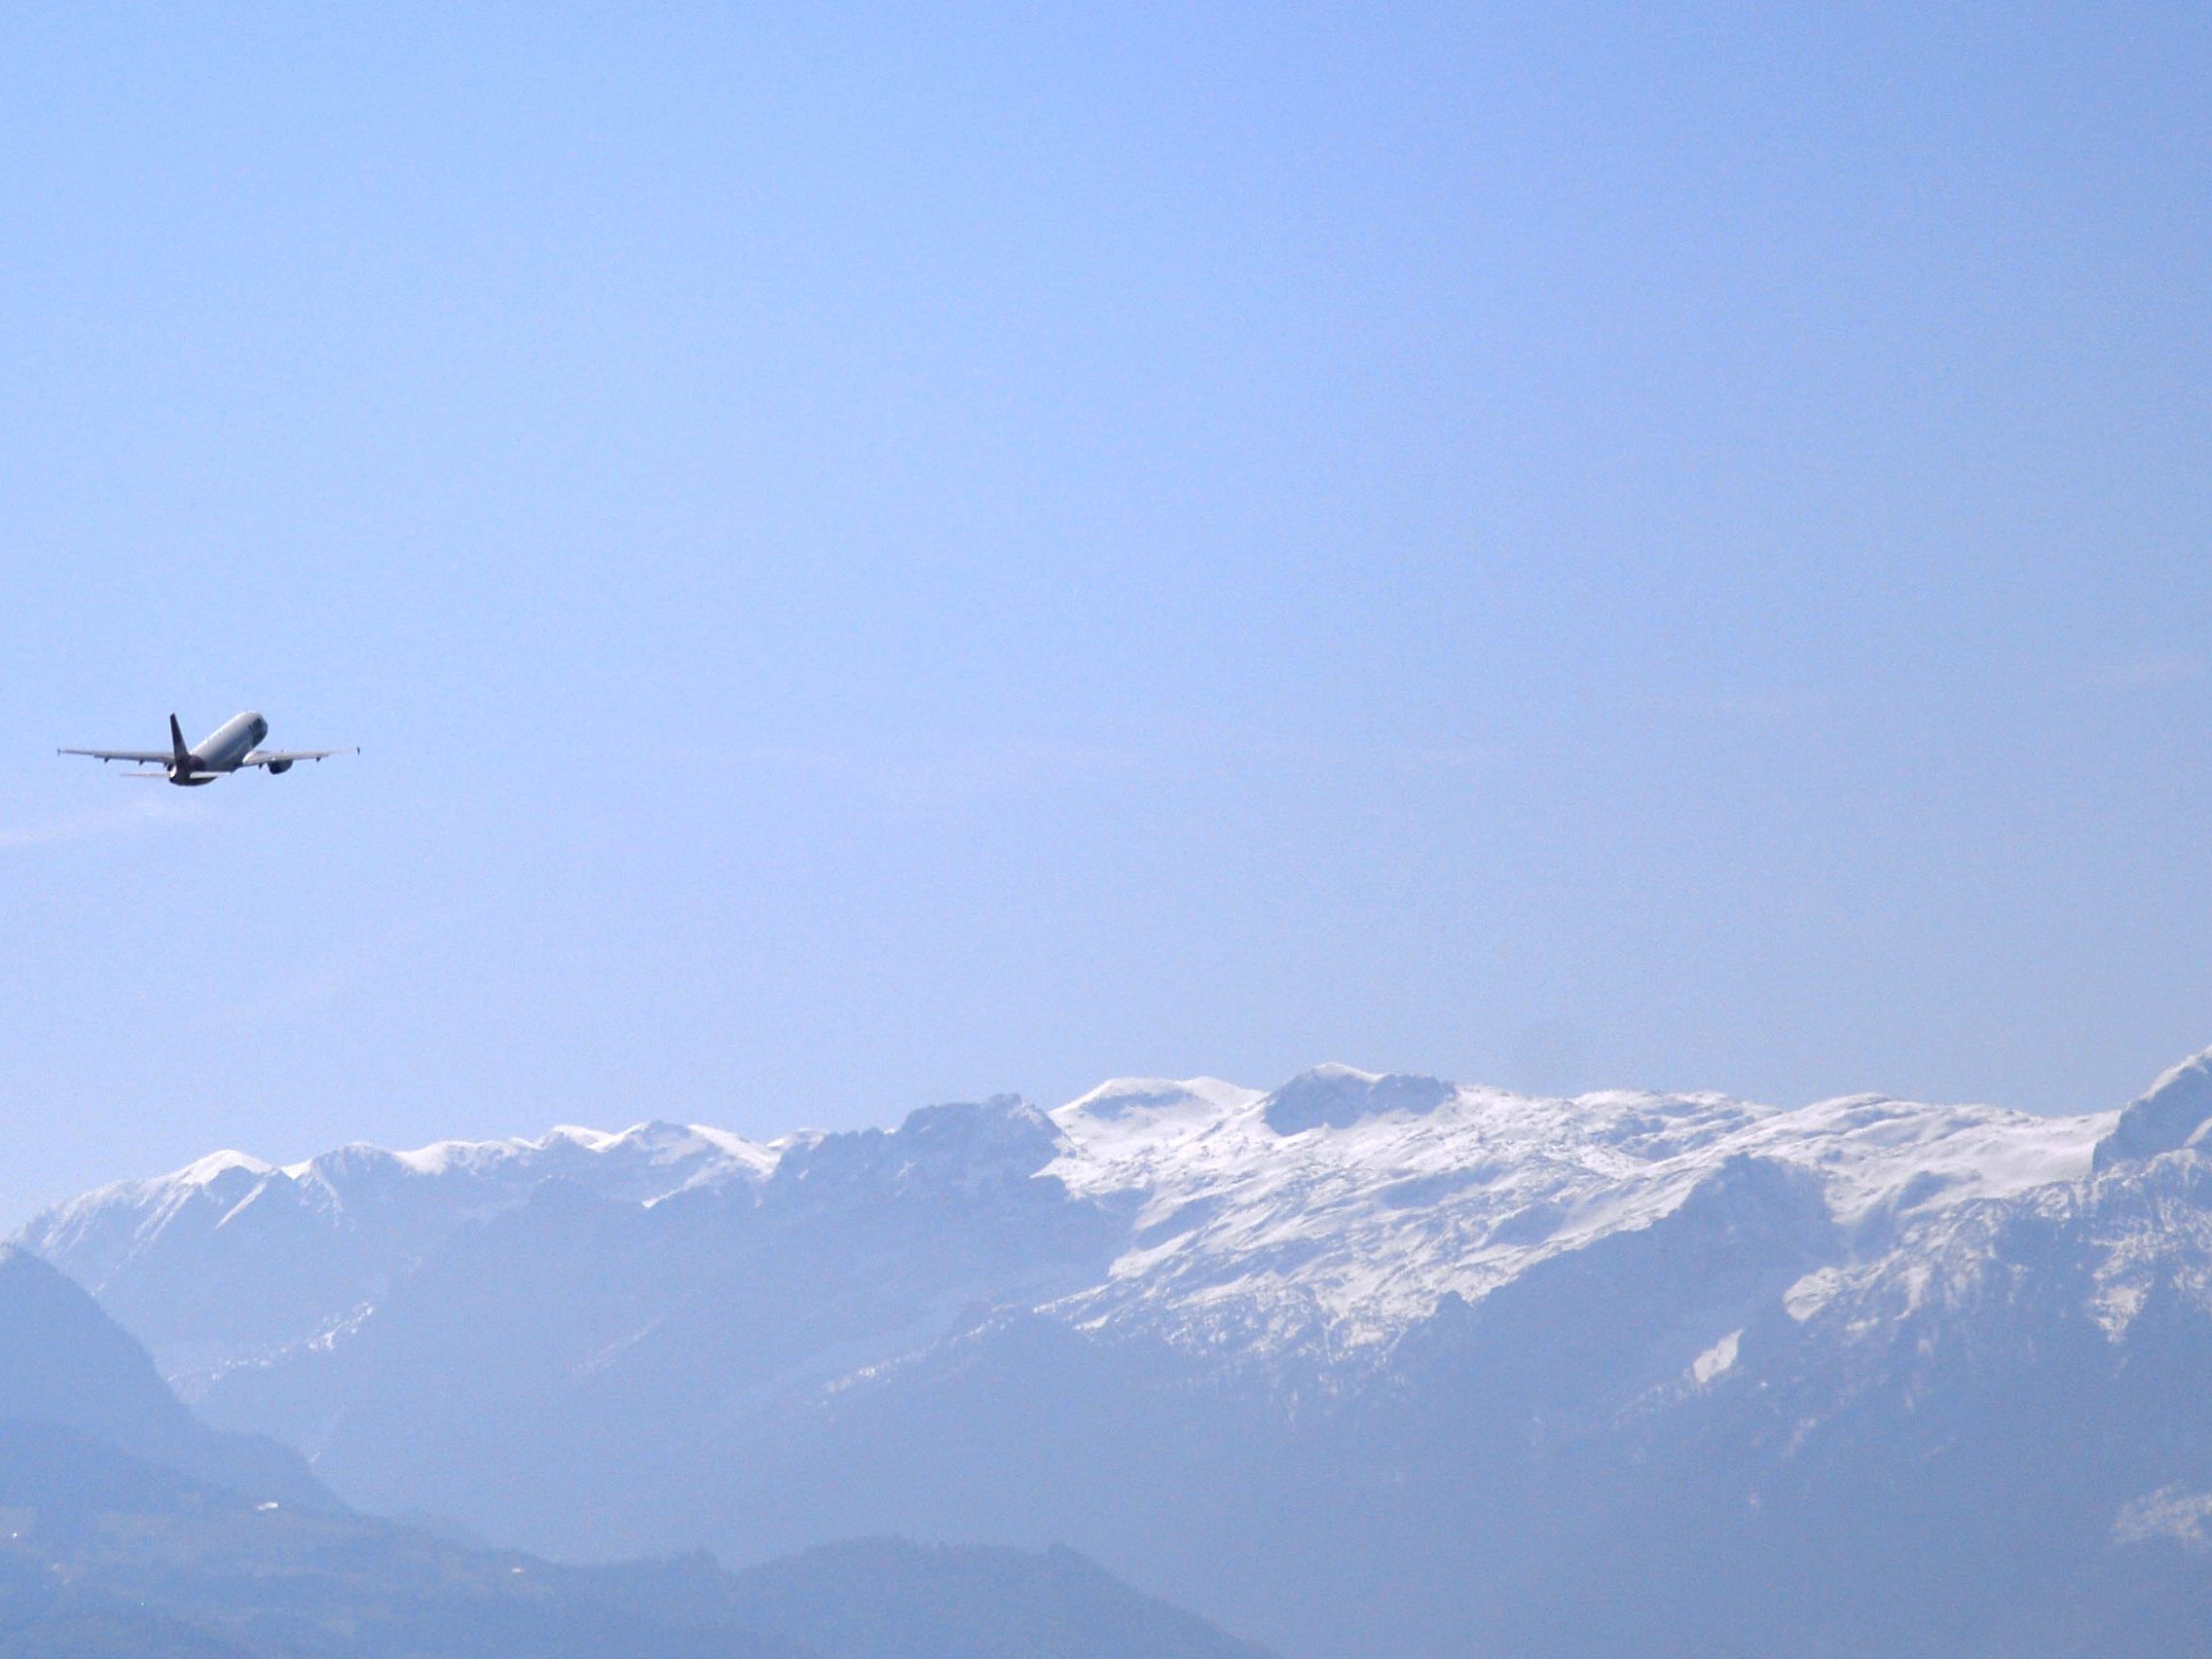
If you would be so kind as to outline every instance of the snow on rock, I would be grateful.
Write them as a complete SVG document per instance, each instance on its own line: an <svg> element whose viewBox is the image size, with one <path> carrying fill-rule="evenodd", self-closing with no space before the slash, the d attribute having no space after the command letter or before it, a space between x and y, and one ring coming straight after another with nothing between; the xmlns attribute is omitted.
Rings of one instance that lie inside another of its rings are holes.
<svg viewBox="0 0 2212 1659"><path fill-rule="evenodd" d="M1788 1287L1784 1296L1784 1309L1792 1320L1802 1323L1817 1314L1835 1295L1841 1287L1842 1275L1834 1267L1818 1269L1801 1276Z"/></svg>
<svg viewBox="0 0 2212 1659"><path fill-rule="evenodd" d="M2193 1492L2170 1484L2121 1504L2110 1530L2115 1544L2137 1544L2160 1539L2174 1541L2196 1554L2212 1550L2212 1531L2206 1525L2212 1521L2212 1493Z"/></svg>
<svg viewBox="0 0 2212 1659"><path fill-rule="evenodd" d="M2113 1130L2095 1148L2095 1167L2101 1171L2128 1161L2145 1159L2186 1146L2212 1117L2212 1051L2197 1054L2162 1075L2150 1090L2122 1110Z"/></svg>
<svg viewBox="0 0 2212 1659"><path fill-rule="evenodd" d="M1064 1311L1096 1328L1134 1321L1191 1342L1271 1351L1321 1346L1336 1355L1384 1346L1451 1294L1471 1303L1541 1261L1670 1215L1706 1177L1744 1156L1805 1169L1821 1183L1833 1218L1878 1257L1921 1217L2088 1175L2093 1148L2114 1116L2046 1119L1985 1106L1932 1106L1863 1095L1784 1110L1713 1095L1606 1091L1555 1100L1328 1065L1263 1096L1210 1080L1111 1083L1053 1114L1073 1149L1050 1166L1075 1194L1137 1205L1131 1244L1103 1284L1070 1302Z"/></svg>
<svg viewBox="0 0 2212 1659"><path fill-rule="evenodd" d="M1691 1377L1696 1386L1707 1386L1736 1365L1742 1333L1740 1328L1730 1332L1696 1357L1691 1366Z"/></svg>

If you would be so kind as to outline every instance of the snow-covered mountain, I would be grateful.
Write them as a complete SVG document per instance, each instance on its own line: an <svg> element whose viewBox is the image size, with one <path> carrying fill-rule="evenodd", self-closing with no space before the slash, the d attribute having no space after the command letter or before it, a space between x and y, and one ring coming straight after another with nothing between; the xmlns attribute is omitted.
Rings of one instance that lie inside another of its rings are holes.
<svg viewBox="0 0 2212 1659"><path fill-rule="evenodd" d="M599 1198L649 1207L705 1189L756 1204L789 1154L788 1184L911 1180L915 1154L956 1123L969 1141L966 1174L1033 1177L1062 1190L1069 1204L1127 1219L1126 1238L1092 1282L1049 1305L1085 1328L1139 1329L1213 1352L1260 1359L1289 1348L1343 1359L1388 1344L1451 1294L1472 1301L1545 1258L1670 1213L1698 1182L1736 1155L1770 1158L1817 1173L1860 1258L1943 1209L2084 1176L2118 1115L2050 1119L1982 1107L1932 1107L1866 1095L1784 1112L1711 1095L1595 1094L1554 1101L1326 1064L1269 1093L1212 1080L1116 1079L1046 1116L1013 1097L916 1113L899 1132L798 1133L761 1144L718 1129L647 1122L616 1133L561 1125L540 1139L442 1143L400 1153L358 1144L281 1168L238 1152L216 1152L168 1176L116 1183L38 1215L17 1240L91 1288L182 1382L338 1334L374 1314L379 1297L463 1228L516 1209L556 1180Z"/></svg>
<svg viewBox="0 0 2212 1659"><path fill-rule="evenodd" d="M151 1348L164 1369L189 1394L229 1364L333 1338L350 1321L365 1316L392 1283L461 1228L521 1204L547 1181L568 1181L605 1198L643 1203L694 1188L757 1183L773 1168L781 1152L716 1129L646 1122L618 1133L560 1125L538 1140L448 1141L402 1153L357 1144L282 1167L236 1151L215 1152L167 1176L120 1182L42 1212L16 1241L66 1270Z"/></svg>
<svg viewBox="0 0 2212 1659"><path fill-rule="evenodd" d="M1049 1114L1011 1097L915 1112L898 1130L796 1134L766 1145L668 1125L391 1154L357 1148L280 1170L227 1154L166 1178L107 1188L37 1219L21 1241L78 1277L197 1389L214 1421L290 1439L341 1494L375 1507L429 1508L535 1548L583 1556L709 1544L744 1559L861 1531L1076 1544L1140 1582L1295 1653L1528 1651L2119 1651L2060 1619L2102 1608L2101 1641L2133 1620L2147 1642L2204 1623L2198 1553L2212 1538L2212 1057L2195 1058L2122 1111L2056 1118L1862 1096L1781 1110L1714 1096L1608 1092L1557 1101L1326 1065L1267 1092L1214 1081L1116 1080ZM1869 1571L1928 1592L1867 1602Z"/></svg>
<svg viewBox="0 0 2212 1659"><path fill-rule="evenodd" d="M1541 1261L1617 1232L1648 1227L1733 1158L1765 1158L1817 1177L1857 1256L1879 1252L1936 1210L2083 1176L2116 1116L2047 1119L1984 1107L1934 1107L1863 1095L1783 1112L1711 1095L1669 1096L1614 1091L1557 1101L1324 1065L1265 1095L1216 1083L1113 1082L1052 1114L1070 1145L1047 1169L1079 1197L1137 1205L1130 1247L1065 1311L1082 1320L1151 1324L1180 1342L1263 1353L1288 1345L1343 1357L1388 1345L1451 1295L1472 1302Z"/></svg>

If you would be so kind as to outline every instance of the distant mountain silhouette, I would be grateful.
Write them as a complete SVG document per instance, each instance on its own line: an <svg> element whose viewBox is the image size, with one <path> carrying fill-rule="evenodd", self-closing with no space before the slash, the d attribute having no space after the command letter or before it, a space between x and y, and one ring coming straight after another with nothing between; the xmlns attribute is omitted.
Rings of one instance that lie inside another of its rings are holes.
<svg viewBox="0 0 2212 1659"><path fill-rule="evenodd" d="M1132 1591L1073 1552L928 1548L887 1539L826 1549L733 1576L703 1558L605 1567L561 1567L519 1554L455 1545L422 1530L352 1514L290 1510L142 1461L72 1429L0 1422L0 1507L13 1530L0 1539L0 1655L152 1655L385 1659L452 1654L469 1659L1261 1659L1261 1650L1232 1641L1192 1615Z"/></svg>
<svg viewBox="0 0 2212 1659"><path fill-rule="evenodd" d="M1137 1594L1069 1552L945 1551L876 1542L734 1577L704 1558L596 1568L563 1567L347 1511L314 1482L296 1456L262 1441L206 1430L167 1391L144 1351L76 1287L31 1256L0 1253L0 1659L868 1659L879 1653L962 1659L1019 1654L1083 1659L1242 1659L1251 1652L1188 1614Z"/></svg>
<svg viewBox="0 0 2212 1659"><path fill-rule="evenodd" d="M146 1459L258 1498L322 1511L343 1507L312 1475L301 1456L260 1435L215 1432L197 1419L174 1396L140 1345L113 1322L91 1296L46 1263L19 1249L0 1245L0 1421L51 1424L75 1429Z"/></svg>
<svg viewBox="0 0 2212 1659"><path fill-rule="evenodd" d="M826 1659L1262 1659L1264 1650L1233 1640L1197 1617L1157 1599L1138 1595L1086 1558L1061 1547L1038 1554L1000 1548L922 1546L900 1540L872 1539L821 1547L737 1574L737 1605L752 1623L802 1640Z"/></svg>

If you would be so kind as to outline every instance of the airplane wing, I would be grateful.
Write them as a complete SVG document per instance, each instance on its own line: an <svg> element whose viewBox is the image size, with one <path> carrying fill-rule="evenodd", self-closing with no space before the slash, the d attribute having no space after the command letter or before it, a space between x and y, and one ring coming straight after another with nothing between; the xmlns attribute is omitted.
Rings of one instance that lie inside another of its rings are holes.
<svg viewBox="0 0 2212 1659"><path fill-rule="evenodd" d="M169 752L96 751L85 749L57 749L57 755L82 756L98 758L104 762L118 760L138 763L157 763L166 765L173 759Z"/></svg>
<svg viewBox="0 0 2212 1659"><path fill-rule="evenodd" d="M239 764L242 766L268 766L274 763L287 764L301 760L318 760L332 756L358 752L357 748L324 751L290 751L276 752L253 751L241 757Z"/></svg>

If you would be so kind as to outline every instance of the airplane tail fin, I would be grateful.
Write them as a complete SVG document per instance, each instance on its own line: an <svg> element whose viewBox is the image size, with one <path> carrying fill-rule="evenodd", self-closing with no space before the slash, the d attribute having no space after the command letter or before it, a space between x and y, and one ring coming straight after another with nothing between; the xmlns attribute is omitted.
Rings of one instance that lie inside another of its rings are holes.
<svg viewBox="0 0 2212 1659"><path fill-rule="evenodd" d="M189 754L183 739L177 718L173 712L169 718L169 726L172 744L172 752L174 763L180 770L188 765Z"/></svg>

